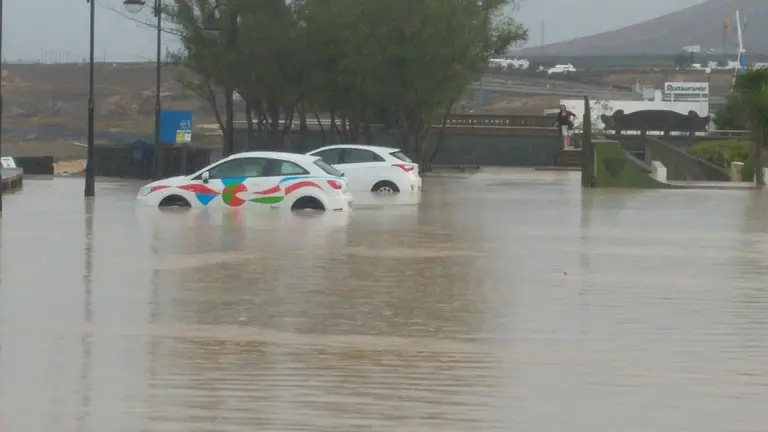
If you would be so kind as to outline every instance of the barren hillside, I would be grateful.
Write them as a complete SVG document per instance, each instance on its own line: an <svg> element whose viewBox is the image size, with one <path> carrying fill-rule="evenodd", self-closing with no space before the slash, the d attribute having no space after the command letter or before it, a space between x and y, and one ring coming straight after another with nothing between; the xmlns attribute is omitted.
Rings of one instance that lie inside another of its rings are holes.
<svg viewBox="0 0 768 432"><path fill-rule="evenodd" d="M768 20L768 2L764 0L709 0L703 3L654 19L620 29L562 42L546 45L543 50L549 56L650 55L676 54L683 46L700 45L704 51L711 49L721 52L724 20L730 19L733 23L728 37L727 52L737 52L735 40L735 12L740 11L742 17L748 17L750 25L744 29L745 46L750 53L768 54L768 28L765 24ZM533 47L521 51L521 55L536 55L542 51L541 47Z"/></svg>
<svg viewBox="0 0 768 432"><path fill-rule="evenodd" d="M6 142L25 140L30 141L45 141L57 138L66 139L78 139L83 137L87 128L88 88L88 66L83 64L32 65L8 64L3 71L4 123L3 134ZM153 129L155 97L154 66L145 64L129 64L103 65L96 66L95 77L95 108L97 136L107 139L112 135L130 131L136 134L150 133ZM206 104L175 81L173 71L167 70L163 73L162 102L164 108L193 110L197 122L211 120Z"/></svg>

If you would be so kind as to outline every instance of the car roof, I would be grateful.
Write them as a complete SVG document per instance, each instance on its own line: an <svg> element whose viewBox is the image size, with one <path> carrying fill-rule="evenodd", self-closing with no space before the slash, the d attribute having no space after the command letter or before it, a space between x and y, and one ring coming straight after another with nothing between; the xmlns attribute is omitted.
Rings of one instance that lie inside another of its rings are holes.
<svg viewBox="0 0 768 432"><path fill-rule="evenodd" d="M332 145L319 148L313 151L314 152L321 150L331 149L338 148L352 148L368 150L375 151L383 151L388 153L401 150L399 148L379 146L370 145L352 144L338 144L336 145Z"/></svg>
<svg viewBox="0 0 768 432"><path fill-rule="evenodd" d="M312 163L319 158L316 156L294 153L284 152L253 151L251 152L244 152L235 154L228 157L227 159L247 158L264 157L262 158L280 159L288 161Z"/></svg>

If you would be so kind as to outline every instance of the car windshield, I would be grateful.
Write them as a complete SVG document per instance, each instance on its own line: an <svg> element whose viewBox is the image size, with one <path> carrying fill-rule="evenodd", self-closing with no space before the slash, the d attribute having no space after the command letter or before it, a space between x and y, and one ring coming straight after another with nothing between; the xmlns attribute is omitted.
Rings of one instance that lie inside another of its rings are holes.
<svg viewBox="0 0 768 432"><path fill-rule="evenodd" d="M331 176L342 177L343 173L339 171L330 165L325 162L321 159L317 159L314 163L325 172Z"/></svg>
<svg viewBox="0 0 768 432"><path fill-rule="evenodd" d="M390 155L404 162L411 163L413 162L410 158L400 151L397 151L390 153Z"/></svg>

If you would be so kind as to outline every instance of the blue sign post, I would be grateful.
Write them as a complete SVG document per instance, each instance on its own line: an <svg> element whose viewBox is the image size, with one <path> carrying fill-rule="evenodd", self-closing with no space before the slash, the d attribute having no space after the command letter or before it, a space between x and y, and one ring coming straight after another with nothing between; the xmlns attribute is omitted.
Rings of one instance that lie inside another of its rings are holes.
<svg viewBox="0 0 768 432"><path fill-rule="evenodd" d="M176 144L187 145L192 143L192 111L163 110L161 113L160 123L161 127L160 134L160 142L163 144Z"/></svg>

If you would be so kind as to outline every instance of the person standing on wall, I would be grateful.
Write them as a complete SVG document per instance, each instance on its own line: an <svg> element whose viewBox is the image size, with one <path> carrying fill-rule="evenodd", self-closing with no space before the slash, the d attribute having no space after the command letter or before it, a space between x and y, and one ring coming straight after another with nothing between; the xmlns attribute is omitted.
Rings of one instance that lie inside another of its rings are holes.
<svg viewBox="0 0 768 432"><path fill-rule="evenodd" d="M570 141L574 125L572 119L577 117L574 113L568 110L565 105L560 105L560 109L557 116L557 120L556 125L562 138L563 150L567 150L570 146Z"/></svg>

